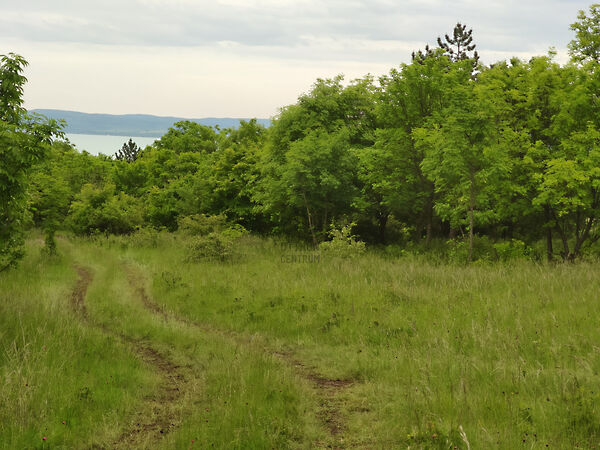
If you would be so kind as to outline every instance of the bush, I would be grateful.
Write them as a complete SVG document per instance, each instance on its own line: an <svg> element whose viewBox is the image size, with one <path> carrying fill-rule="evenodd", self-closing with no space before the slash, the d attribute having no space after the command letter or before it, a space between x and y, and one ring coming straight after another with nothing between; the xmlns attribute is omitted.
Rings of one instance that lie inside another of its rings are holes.
<svg viewBox="0 0 600 450"><path fill-rule="evenodd" d="M99 233L124 234L130 233L142 224L143 218L141 201L124 193L115 193L115 186L110 184L100 188L87 183L77 196L71 207L69 220L74 233L81 235L87 235Z"/></svg>
<svg viewBox="0 0 600 450"><path fill-rule="evenodd" d="M504 262L516 259L526 258L530 258L532 255L532 250L524 242L517 239L513 239L510 241L495 243L493 246L496 252L497 259Z"/></svg>
<svg viewBox="0 0 600 450"><path fill-rule="evenodd" d="M196 214L189 216L183 217L178 220L178 230L185 234L195 236L205 236L211 233L225 230L228 226L226 218L223 214L213 216L209 216L202 214Z"/></svg>
<svg viewBox="0 0 600 450"><path fill-rule="evenodd" d="M240 256L235 250L240 238L244 236L247 232L242 228L244 227L234 227L218 232L212 232L206 235L200 236L195 236L191 238L187 246L188 253L187 260L191 262L198 262L205 259L223 261L228 260L235 256Z"/></svg>
<svg viewBox="0 0 600 450"><path fill-rule="evenodd" d="M481 262L492 261L496 259L496 252L493 244L487 236L474 236L473 249L473 261L479 261ZM448 249L448 258L450 262L455 263L463 264L468 262L469 243L467 239L463 240L453 240L447 241Z"/></svg>
<svg viewBox="0 0 600 450"><path fill-rule="evenodd" d="M356 240L356 237L351 234L351 230L356 223L352 223L337 229L333 223L330 233L331 240L320 244L318 248L329 255L345 258L352 258L360 255L364 253L366 249L365 243L361 241Z"/></svg>
<svg viewBox="0 0 600 450"><path fill-rule="evenodd" d="M248 233L246 229L239 224L228 225L224 215L212 216L207 216L202 214L190 216L183 218L179 221L179 229L182 234L189 236L189 240L187 246L187 260L194 262L209 259L224 261L236 256L235 248L240 239Z"/></svg>
<svg viewBox="0 0 600 450"><path fill-rule="evenodd" d="M148 228L144 227L136 230L135 232L130 235L129 240L131 244L135 247L143 247L154 248L158 247L160 241L161 233L157 230L153 228Z"/></svg>

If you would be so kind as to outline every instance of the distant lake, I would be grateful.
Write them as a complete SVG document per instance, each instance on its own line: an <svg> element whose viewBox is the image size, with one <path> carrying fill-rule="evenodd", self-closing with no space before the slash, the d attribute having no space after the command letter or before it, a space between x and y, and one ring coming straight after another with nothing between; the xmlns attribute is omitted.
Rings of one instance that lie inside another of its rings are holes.
<svg viewBox="0 0 600 450"><path fill-rule="evenodd" d="M91 154L97 155L98 154L114 155L130 138L142 149L151 144L159 138L149 137L137 137L133 136L129 137L125 136L101 135L77 134L66 134L66 136L71 143L80 151L86 151Z"/></svg>

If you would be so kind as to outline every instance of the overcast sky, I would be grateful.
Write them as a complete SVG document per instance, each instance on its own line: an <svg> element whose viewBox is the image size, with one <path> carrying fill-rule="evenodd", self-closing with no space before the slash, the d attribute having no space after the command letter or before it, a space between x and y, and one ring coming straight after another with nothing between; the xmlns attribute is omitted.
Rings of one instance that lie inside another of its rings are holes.
<svg viewBox="0 0 600 450"><path fill-rule="evenodd" d="M436 37L450 31L458 20L471 27L483 61L488 63L514 56L525 58L546 53L552 45L559 51L559 61L566 61L566 46L573 37L568 25L576 20L578 10L587 9L592 2L575 0L457 0L450 2L438 0L182 0L0 0L0 53L17 52L31 62L26 74L29 79L25 94L26 108L49 108L108 113L142 113L188 117L271 117L282 106L295 102L299 94L307 91L315 80L343 73L348 80L370 74L381 75L403 62L409 62L411 51L435 43Z"/></svg>

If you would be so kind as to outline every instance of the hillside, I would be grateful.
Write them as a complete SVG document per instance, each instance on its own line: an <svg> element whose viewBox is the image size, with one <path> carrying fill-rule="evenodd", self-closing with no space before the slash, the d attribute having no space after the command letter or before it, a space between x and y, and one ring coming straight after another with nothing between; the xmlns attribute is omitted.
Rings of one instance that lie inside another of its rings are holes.
<svg viewBox="0 0 600 450"><path fill-rule="evenodd" d="M174 123L183 120L189 120L209 126L217 126L224 128L237 127L240 120L250 120L246 118L209 118L189 119L177 117L165 117L142 114L113 115L109 114L94 114L71 111L48 109L34 109L30 112L42 114L50 118L66 120L67 124L65 131L68 133L124 136L159 137L165 134ZM259 123L269 127L270 119L257 119Z"/></svg>

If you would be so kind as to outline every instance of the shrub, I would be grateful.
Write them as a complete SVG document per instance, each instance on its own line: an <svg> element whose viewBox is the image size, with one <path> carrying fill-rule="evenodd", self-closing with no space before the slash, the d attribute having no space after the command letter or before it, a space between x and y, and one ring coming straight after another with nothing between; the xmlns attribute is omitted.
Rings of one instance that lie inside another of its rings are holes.
<svg viewBox="0 0 600 450"><path fill-rule="evenodd" d="M488 261L492 261L496 259L496 252L493 244L487 236L474 236L473 249L473 261L478 261L483 262ZM448 258L450 262L462 264L468 261L469 244L468 240L451 240L447 242L448 248Z"/></svg>
<svg viewBox="0 0 600 450"><path fill-rule="evenodd" d="M240 239L248 233L246 229L239 224L228 225L224 215L213 216L199 215L193 215L181 219L179 223L180 232L189 237L187 248L187 261L197 262L206 259L210 259L224 261L236 256L235 248Z"/></svg>
<svg viewBox="0 0 600 450"><path fill-rule="evenodd" d="M136 247L143 247L154 248L158 247L160 240L160 232L153 228L148 228L144 227L138 229L130 235L129 240L132 245Z"/></svg>
<svg viewBox="0 0 600 450"><path fill-rule="evenodd" d="M185 234L195 236L204 236L214 232L219 232L227 228L228 226L226 218L223 214L213 216L209 216L202 214L197 214L189 216L183 217L178 220L178 229Z"/></svg>
<svg viewBox="0 0 600 450"><path fill-rule="evenodd" d="M235 248L240 238L244 236L247 232L242 227L237 226L218 232L212 232L206 235L195 236L190 239L187 248L188 252L187 261L196 262L207 259L223 261L228 260L235 256L239 256L239 253L236 254Z"/></svg>
<svg viewBox="0 0 600 450"><path fill-rule="evenodd" d="M493 246L496 252L497 259L504 262L511 260L523 258L527 258L531 257L532 253L531 249L527 246L524 242L517 239L513 239L510 241L501 242L493 244Z"/></svg>
<svg viewBox="0 0 600 450"><path fill-rule="evenodd" d="M333 224L330 232L331 240L320 244L318 248L329 255L345 258L353 258L365 252L366 247L364 242L356 240L356 237L351 234L352 229L355 223L351 223L338 228Z"/></svg>
<svg viewBox="0 0 600 450"><path fill-rule="evenodd" d="M84 234L88 235L98 233L124 234L131 233L142 223L143 218L141 201L124 193L115 193L115 185L109 184L100 188L86 183L71 206L70 215L70 221L71 227L76 234Z"/></svg>

